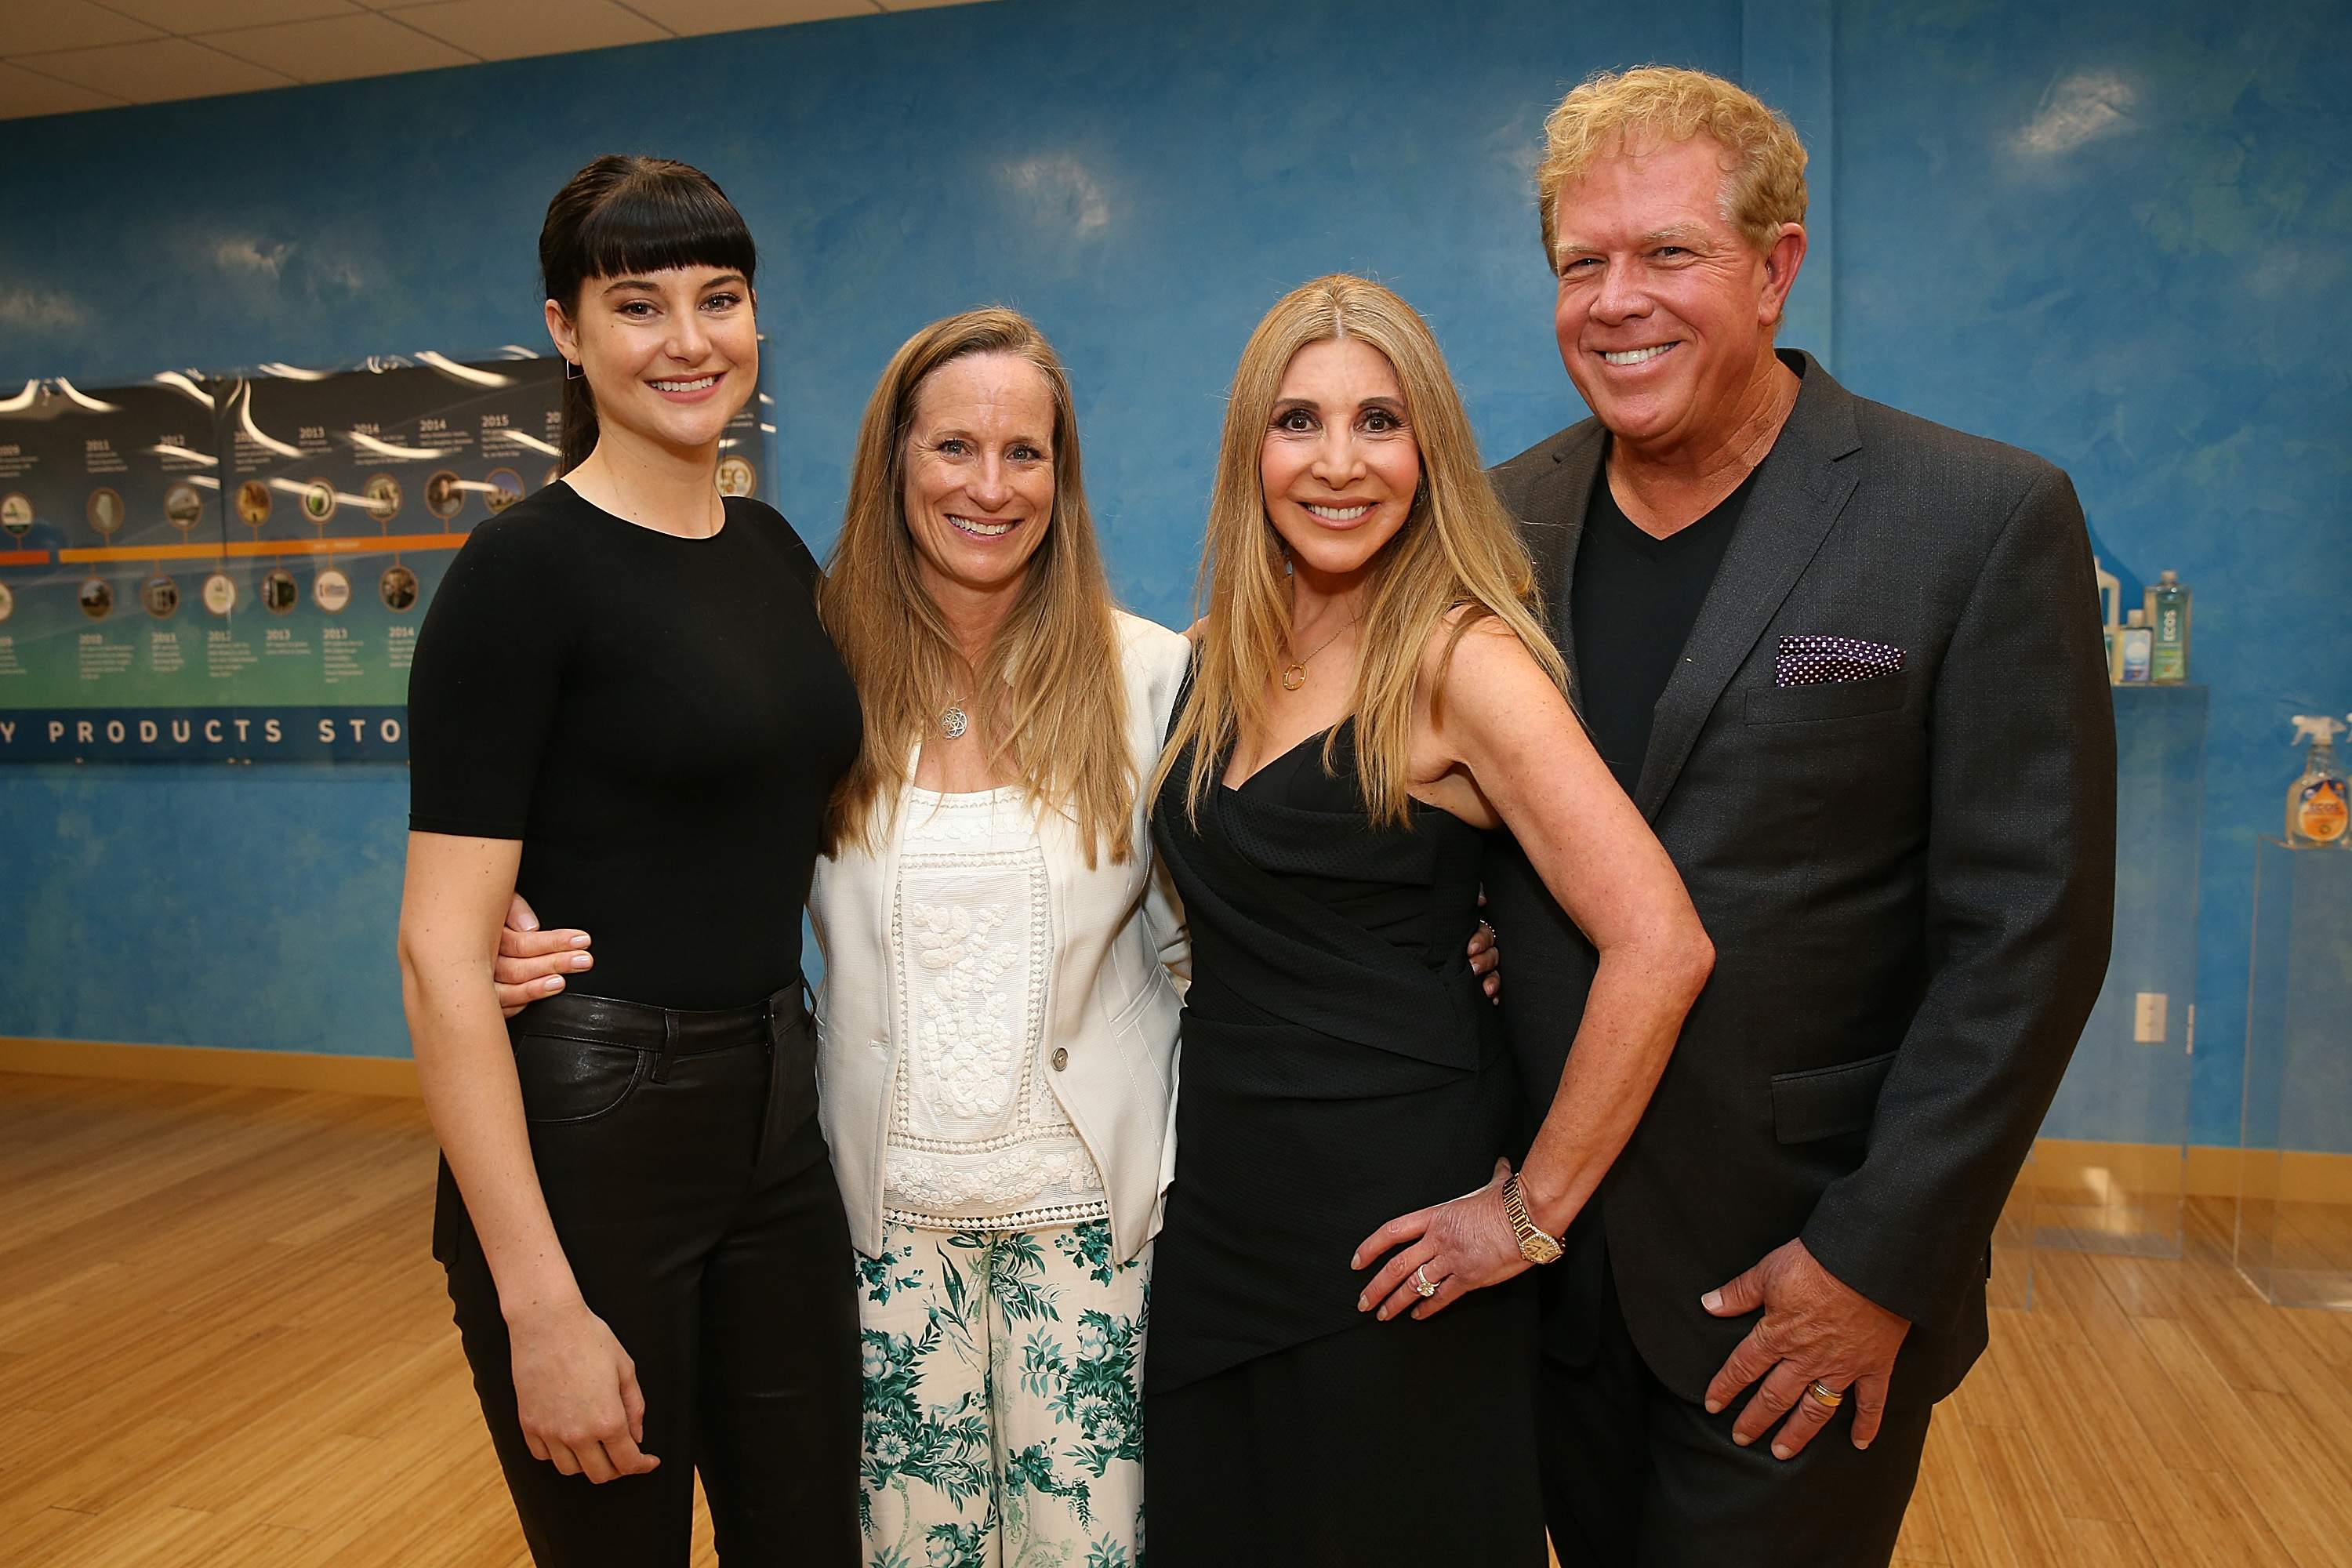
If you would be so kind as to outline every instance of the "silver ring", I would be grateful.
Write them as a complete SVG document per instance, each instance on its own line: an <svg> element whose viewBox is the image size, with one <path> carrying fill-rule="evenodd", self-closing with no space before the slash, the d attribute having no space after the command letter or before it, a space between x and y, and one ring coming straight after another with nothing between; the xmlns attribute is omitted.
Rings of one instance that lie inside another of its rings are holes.
<svg viewBox="0 0 2352 1568"><path fill-rule="evenodd" d="M1438 1293L1440 1286L1429 1280L1425 1273L1425 1265L1416 1267L1414 1279L1416 1292L1424 1300L1432 1298Z"/></svg>

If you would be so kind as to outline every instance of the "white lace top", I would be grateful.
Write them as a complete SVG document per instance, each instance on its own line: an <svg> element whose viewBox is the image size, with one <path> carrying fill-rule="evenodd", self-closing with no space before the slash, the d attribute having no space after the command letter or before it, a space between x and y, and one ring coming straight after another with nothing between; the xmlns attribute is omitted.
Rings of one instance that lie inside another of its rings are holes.
<svg viewBox="0 0 2352 1568"><path fill-rule="evenodd" d="M883 1194L886 1218L925 1228L1001 1230L1038 1228L1108 1217L1108 1201L1096 1165L1053 1091L1051 1057L1044 1034L1048 972L1055 949L1046 863L1034 819L1017 787L958 795L912 789L891 911L890 954L901 1003Z"/></svg>

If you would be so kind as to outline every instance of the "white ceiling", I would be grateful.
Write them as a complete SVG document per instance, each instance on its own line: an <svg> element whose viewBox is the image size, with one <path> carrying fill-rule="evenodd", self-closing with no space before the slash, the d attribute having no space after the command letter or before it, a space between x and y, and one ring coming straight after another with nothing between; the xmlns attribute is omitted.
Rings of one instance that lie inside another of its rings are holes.
<svg viewBox="0 0 2352 1568"><path fill-rule="evenodd" d="M0 120L264 89L845 16L974 3L978 0L18 0L0 6Z"/></svg>

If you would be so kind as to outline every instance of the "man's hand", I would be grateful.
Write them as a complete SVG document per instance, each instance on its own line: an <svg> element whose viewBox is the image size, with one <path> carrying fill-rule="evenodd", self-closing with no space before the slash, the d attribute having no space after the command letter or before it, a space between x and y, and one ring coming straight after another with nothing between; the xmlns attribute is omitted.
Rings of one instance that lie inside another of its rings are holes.
<svg viewBox="0 0 2352 1568"><path fill-rule="evenodd" d="M1706 1390L1705 1405L1711 1415L1724 1409L1739 1391L1763 1380L1734 1424L1734 1442L1748 1445L1788 1415L1771 1447L1775 1458L1791 1458L1825 1426L1835 1410L1808 1390L1814 1382L1841 1395L1850 1393L1856 1403L1851 1437L1856 1449L1868 1447L1881 1426L1896 1355L1910 1321L1881 1308L1830 1274L1798 1239L1791 1239L1722 1288L1702 1298L1702 1306L1717 1317L1737 1317L1761 1310L1763 1317L1719 1370Z"/></svg>
<svg viewBox="0 0 2352 1568"><path fill-rule="evenodd" d="M530 1003L562 991L566 975L588 970L593 964L588 933L576 930L541 931L534 912L519 893L513 896L502 930L492 976L502 1015L510 1019Z"/></svg>

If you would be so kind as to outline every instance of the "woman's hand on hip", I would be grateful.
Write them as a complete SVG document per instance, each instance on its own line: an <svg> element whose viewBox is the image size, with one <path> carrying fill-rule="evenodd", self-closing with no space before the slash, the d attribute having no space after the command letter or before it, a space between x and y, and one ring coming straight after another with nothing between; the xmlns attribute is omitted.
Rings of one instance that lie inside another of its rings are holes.
<svg viewBox="0 0 2352 1568"><path fill-rule="evenodd" d="M530 1003L562 991L567 976L586 971L593 966L588 932L572 929L541 931L536 915L519 893L509 904L492 970L501 1016L511 1018Z"/></svg>
<svg viewBox="0 0 2352 1568"><path fill-rule="evenodd" d="M583 1475L596 1484L655 1470L660 1459L642 1452L645 1405L632 1361L606 1324L576 1298L562 1302L532 1306L509 1319L511 1364L520 1423L531 1456L552 1463L564 1475Z"/></svg>
<svg viewBox="0 0 2352 1568"><path fill-rule="evenodd" d="M1488 1184L1465 1196L1392 1219L1363 1242L1350 1261L1360 1270L1388 1253L1388 1260L1359 1297L1358 1310L1374 1311L1383 1321L1409 1311L1414 1319L1427 1319L1472 1290L1511 1279L1531 1267L1521 1254L1502 1198L1502 1186L1512 1167L1499 1159Z"/></svg>

